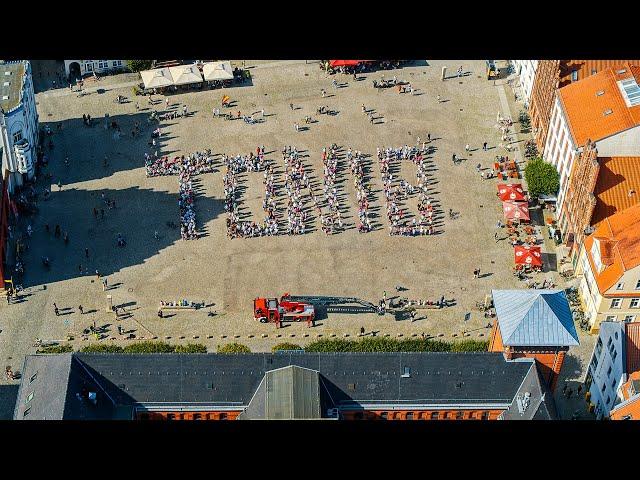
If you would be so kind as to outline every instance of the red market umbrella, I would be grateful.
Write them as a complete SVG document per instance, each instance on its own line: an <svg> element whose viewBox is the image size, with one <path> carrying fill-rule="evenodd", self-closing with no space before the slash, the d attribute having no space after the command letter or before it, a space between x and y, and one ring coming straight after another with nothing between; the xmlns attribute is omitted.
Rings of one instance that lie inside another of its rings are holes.
<svg viewBox="0 0 640 480"><path fill-rule="evenodd" d="M529 221L530 219L528 207L527 202L518 202L505 201L503 204L504 217L508 220Z"/></svg>
<svg viewBox="0 0 640 480"><path fill-rule="evenodd" d="M334 68L342 66L355 66L364 61L360 60L331 60L329 61L330 67Z"/></svg>
<svg viewBox="0 0 640 480"><path fill-rule="evenodd" d="M534 267L542 267L541 247L537 246L515 246L514 249L515 265L528 265Z"/></svg>
<svg viewBox="0 0 640 480"><path fill-rule="evenodd" d="M503 201L517 201L515 202L525 201L524 191L523 190L521 184L497 184L499 198Z"/></svg>

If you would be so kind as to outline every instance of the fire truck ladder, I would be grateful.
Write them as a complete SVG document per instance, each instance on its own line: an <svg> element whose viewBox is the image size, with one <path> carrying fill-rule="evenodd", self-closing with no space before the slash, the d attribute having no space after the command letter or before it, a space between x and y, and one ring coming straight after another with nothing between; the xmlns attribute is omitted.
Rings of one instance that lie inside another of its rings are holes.
<svg viewBox="0 0 640 480"><path fill-rule="evenodd" d="M354 297L338 297L316 296L291 296L287 298L292 301L311 303L317 308L323 309L328 313L378 313L378 308L373 304Z"/></svg>

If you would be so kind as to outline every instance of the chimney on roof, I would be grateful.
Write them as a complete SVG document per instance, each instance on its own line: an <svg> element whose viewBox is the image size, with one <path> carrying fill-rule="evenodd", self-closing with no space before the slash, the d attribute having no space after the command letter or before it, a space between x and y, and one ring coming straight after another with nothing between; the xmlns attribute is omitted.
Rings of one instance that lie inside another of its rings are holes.
<svg viewBox="0 0 640 480"><path fill-rule="evenodd" d="M634 189L630 189L628 193L629 198L630 197L634 194L635 194L635 190Z"/></svg>
<svg viewBox="0 0 640 480"><path fill-rule="evenodd" d="M604 117L605 116L607 116L613 113L612 110L613 109L608 109L603 112Z"/></svg>

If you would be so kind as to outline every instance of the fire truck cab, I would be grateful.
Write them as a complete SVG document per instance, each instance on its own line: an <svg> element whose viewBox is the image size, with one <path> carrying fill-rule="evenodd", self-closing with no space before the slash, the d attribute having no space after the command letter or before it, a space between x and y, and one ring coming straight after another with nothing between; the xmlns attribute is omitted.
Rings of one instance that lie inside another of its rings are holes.
<svg viewBox="0 0 640 480"><path fill-rule="evenodd" d="M254 299L254 319L258 320L262 323L275 323L277 328L280 328L282 323L286 321L306 321L308 327L312 327L315 317L315 309L312 304L301 302L296 302L288 300L289 294L287 293L282 296L279 302L277 298L258 298Z"/></svg>

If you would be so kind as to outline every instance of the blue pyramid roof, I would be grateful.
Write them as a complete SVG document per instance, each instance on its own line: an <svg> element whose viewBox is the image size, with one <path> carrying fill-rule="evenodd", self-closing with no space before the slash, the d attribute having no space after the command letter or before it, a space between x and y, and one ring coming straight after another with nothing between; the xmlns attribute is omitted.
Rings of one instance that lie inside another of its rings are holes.
<svg viewBox="0 0 640 480"><path fill-rule="evenodd" d="M493 299L503 344L507 346L573 346L580 345L569 304L564 291L560 290L492 290Z"/></svg>

